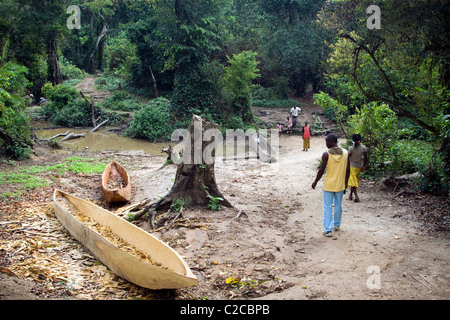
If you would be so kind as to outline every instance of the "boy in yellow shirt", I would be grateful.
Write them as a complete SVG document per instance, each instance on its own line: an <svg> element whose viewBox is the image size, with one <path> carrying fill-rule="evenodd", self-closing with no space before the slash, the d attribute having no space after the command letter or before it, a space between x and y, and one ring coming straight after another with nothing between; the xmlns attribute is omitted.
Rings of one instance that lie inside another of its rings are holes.
<svg viewBox="0 0 450 320"><path fill-rule="evenodd" d="M342 200L344 192L347 187L350 171L350 163L348 157L348 151L338 146L338 141L336 135L330 133L325 140L328 151L323 153L322 158L322 163L315 180L312 184L312 188L314 189L326 170L326 174L324 179L323 192L323 215L324 235L328 237L332 236L333 226L335 230L339 230L342 219ZM332 213L333 202L334 204L334 218Z"/></svg>

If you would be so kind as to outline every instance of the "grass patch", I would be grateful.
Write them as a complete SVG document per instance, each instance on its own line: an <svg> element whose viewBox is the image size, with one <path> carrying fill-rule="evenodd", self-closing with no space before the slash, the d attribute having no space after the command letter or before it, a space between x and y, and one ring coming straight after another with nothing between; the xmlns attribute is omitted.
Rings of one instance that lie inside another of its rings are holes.
<svg viewBox="0 0 450 320"><path fill-rule="evenodd" d="M62 174L66 172L71 172L75 174L101 174L104 170L107 164L107 163L85 158L75 156L75 157L66 158L63 162L55 165L42 165L26 167L18 170L19 171L4 172L0 172L0 185L5 191L0 193L0 199L13 198L18 198L26 191L35 189L41 187L46 187L51 185L53 183L45 179L36 175L46 173Z"/></svg>

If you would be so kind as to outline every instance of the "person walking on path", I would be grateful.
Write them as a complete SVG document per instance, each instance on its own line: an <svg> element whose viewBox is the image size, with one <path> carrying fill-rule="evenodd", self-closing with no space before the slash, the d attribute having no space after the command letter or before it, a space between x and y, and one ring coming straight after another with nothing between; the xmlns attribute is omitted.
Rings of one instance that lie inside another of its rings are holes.
<svg viewBox="0 0 450 320"><path fill-rule="evenodd" d="M303 142L303 151L308 151L308 150L310 147L310 139L311 137L310 132L310 128L307 121L306 120L305 125L302 130Z"/></svg>
<svg viewBox="0 0 450 320"><path fill-rule="evenodd" d="M361 136L358 134L353 134L352 138L354 145L350 147L348 153L349 153L350 167L350 174L348 184L350 190L349 201L353 200L353 194L355 197L353 202L360 202L359 195L358 197L357 189L359 186L360 177L360 173L365 171L368 161L368 157L367 148L361 144ZM364 162L362 161L364 157Z"/></svg>
<svg viewBox="0 0 450 320"><path fill-rule="evenodd" d="M299 114L300 111L301 113L301 109L297 106L296 106L292 108L291 107L290 113L292 117L292 128L295 128L297 123L297 119Z"/></svg>
<svg viewBox="0 0 450 320"><path fill-rule="evenodd" d="M337 231L340 227L342 219L342 200L344 192L347 187L350 169L348 155L348 151L338 146L338 141L336 135L330 133L325 140L328 150L322 154L322 163L315 180L312 184L312 188L314 189L326 170L326 174L324 179L323 192L323 217L324 235L331 238L333 228ZM332 212L333 204L334 202L334 217Z"/></svg>

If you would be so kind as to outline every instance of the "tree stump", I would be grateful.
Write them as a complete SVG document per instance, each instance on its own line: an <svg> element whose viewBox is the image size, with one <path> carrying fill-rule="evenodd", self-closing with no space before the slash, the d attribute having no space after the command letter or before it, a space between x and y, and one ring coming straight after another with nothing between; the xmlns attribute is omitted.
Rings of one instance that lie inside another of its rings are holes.
<svg viewBox="0 0 450 320"><path fill-rule="evenodd" d="M183 156L177 170L174 184L168 194L157 203L156 210L162 210L168 208L180 198L190 205L204 205L208 204L210 200L207 196L218 197L224 199L220 204L227 207L233 207L222 195L216 183L214 170L215 154L215 146L213 149L211 144L217 144L217 140L211 141L204 141L205 132L211 129L215 129L219 133L217 124L207 121L198 116L194 115L190 123L188 141L185 141L185 147L183 151ZM212 163L205 158L205 149L209 146ZM187 144L190 143L190 149Z"/></svg>
<svg viewBox="0 0 450 320"><path fill-rule="evenodd" d="M207 121L199 116L193 115L188 131L184 137L183 157L179 161L174 183L168 194L163 198L154 203L148 205L135 215L135 219L139 219L147 212L151 211L170 210L175 203L180 200L189 206L206 206L210 201L209 196L223 199L219 204L226 207L232 207L231 203L224 198L217 185L215 178L214 166L215 160L215 147L224 148L219 144L217 136L220 132L217 124ZM152 219L156 216L152 213Z"/></svg>

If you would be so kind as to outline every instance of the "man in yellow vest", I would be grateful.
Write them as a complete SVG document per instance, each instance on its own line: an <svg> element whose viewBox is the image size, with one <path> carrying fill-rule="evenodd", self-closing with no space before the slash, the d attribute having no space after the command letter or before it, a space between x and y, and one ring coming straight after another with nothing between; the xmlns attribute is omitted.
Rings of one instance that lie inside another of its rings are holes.
<svg viewBox="0 0 450 320"><path fill-rule="evenodd" d="M350 163L348 159L348 151L338 146L338 141L336 135L330 133L325 140L328 151L322 154L322 163L315 180L312 184L312 188L314 189L326 170L323 188L323 215L324 235L331 238L333 228L337 231L340 226L342 218L342 200L345 189L346 191L350 170ZM332 212L333 202L334 204L334 218Z"/></svg>

